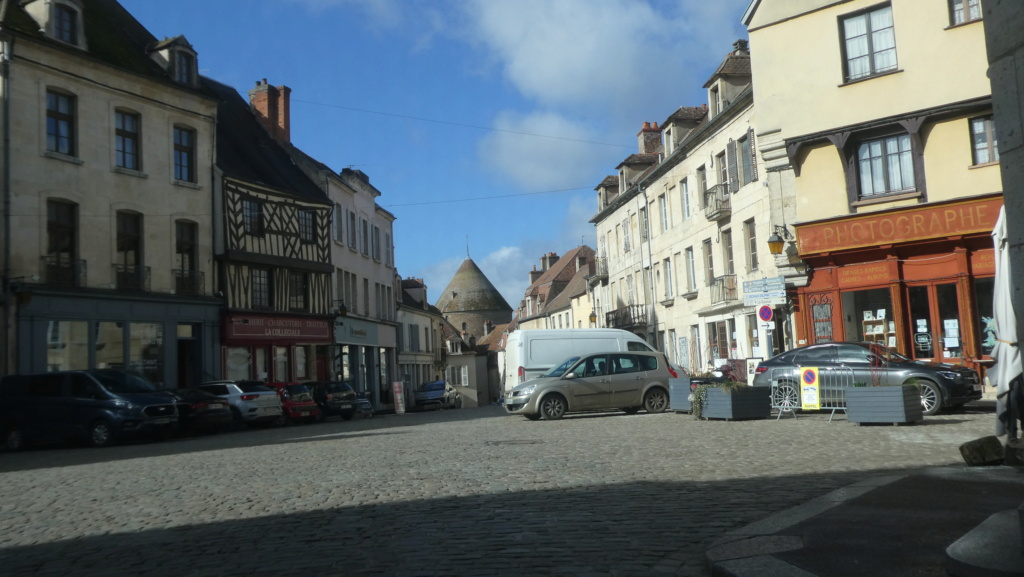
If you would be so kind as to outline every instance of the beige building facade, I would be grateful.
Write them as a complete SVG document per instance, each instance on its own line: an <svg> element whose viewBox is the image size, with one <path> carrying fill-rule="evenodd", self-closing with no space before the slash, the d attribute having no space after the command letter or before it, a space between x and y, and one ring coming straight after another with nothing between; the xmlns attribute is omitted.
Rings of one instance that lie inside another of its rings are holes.
<svg viewBox="0 0 1024 577"><path fill-rule="evenodd" d="M755 52L752 62L759 131L773 135L770 153L778 165L789 168L795 200L789 210L795 243L789 256L807 266L808 284L789 292L795 306L797 344L862 339L890 346L914 358L986 366L993 337L987 326L992 316L993 253L990 234L1002 203L999 155L987 67L982 3L971 0L813 1L797 2L752 1L744 17Z"/></svg>
<svg viewBox="0 0 1024 577"><path fill-rule="evenodd" d="M162 387L189 386L217 376L218 320L220 301L212 296L211 197L216 101L200 86L196 53L183 37L158 42L117 4L38 0L7 4L0 36L4 62L2 90L10 121L4 125L4 172L8 175L4 185L4 373L109 367L138 370ZM92 26L101 20L111 25L101 31Z"/></svg>

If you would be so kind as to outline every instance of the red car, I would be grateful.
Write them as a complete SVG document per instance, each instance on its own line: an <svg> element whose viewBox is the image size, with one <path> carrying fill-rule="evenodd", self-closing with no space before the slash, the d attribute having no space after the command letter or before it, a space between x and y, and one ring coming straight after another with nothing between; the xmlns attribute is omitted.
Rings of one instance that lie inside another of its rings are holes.
<svg viewBox="0 0 1024 577"><path fill-rule="evenodd" d="M287 422L295 423L299 422L314 423L320 419L320 410L313 398L312 392L305 384L294 382L272 382L265 385L276 391L281 401L283 412L283 419Z"/></svg>

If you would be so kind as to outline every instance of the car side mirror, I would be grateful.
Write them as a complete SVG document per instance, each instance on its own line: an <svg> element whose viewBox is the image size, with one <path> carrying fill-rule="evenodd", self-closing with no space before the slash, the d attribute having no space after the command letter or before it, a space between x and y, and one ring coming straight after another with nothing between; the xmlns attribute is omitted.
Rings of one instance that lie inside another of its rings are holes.
<svg viewBox="0 0 1024 577"><path fill-rule="evenodd" d="M574 372L569 372L565 374L564 378L569 379L573 379L578 378L578 375Z"/></svg>

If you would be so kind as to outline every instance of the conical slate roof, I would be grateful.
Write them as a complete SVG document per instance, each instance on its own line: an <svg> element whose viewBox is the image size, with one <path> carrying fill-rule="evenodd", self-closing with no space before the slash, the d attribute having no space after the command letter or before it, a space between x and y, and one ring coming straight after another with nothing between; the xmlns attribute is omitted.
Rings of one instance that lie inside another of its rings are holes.
<svg viewBox="0 0 1024 577"><path fill-rule="evenodd" d="M467 258L461 265L451 281L439 297L436 306L443 314L472 312L477 311L507 311L511 314L512 309L499 292L478 267L472 259Z"/></svg>

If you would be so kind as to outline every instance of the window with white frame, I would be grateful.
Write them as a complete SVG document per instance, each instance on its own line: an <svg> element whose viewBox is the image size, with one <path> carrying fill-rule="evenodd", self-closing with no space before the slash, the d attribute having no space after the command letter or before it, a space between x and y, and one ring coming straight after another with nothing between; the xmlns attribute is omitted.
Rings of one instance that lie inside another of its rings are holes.
<svg viewBox="0 0 1024 577"><path fill-rule="evenodd" d="M369 246L370 242L369 223L367 219L360 219L360 251L363 256L368 256L370 248Z"/></svg>
<svg viewBox="0 0 1024 577"><path fill-rule="evenodd" d="M669 227L669 213L667 203L666 195L660 195L658 200L661 220L661 231L664 232L668 231Z"/></svg>
<svg viewBox="0 0 1024 577"><path fill-rule="evenodd" d="M343 209L340 203L335 203L333 218L333 239L337 242L344 243L344 222Z"/></svg>
<svg viewBox="0 0 1024 577"><path fill-rule="evenodd" d="M630 220L628 217L622 221L623 241L623 250L628 252L631 248L630 235Z"/></svg>
<svg viewBox="0 0 1024 577"><path fill-rule="evenodd" d="M734 260L733 255L733 248L732 229L721 230L720 237L720 243L722 247L724 261L723 263L725 275L731 275L735 274Z"/></svg>
<svg viewBox="0 0 1024 577"><path fill-rule="evenodd" d="M688 180L685 178L680 181L680 186L679 186L681 198L681 202L683 209L683 215L684 219L690 218L691 214L690 198L688 190Z"/></svg>
<svg viewBox="0 0 1024 577"><path fill-rule="evenodd" d="M980 0L949 0L951 25L955 25L982 20L982 14L980 4Z"/></svg>
<svg viewBox="0 0 1024 577"><path fill-rule="evenodd" d="M746 247L747 245L747 256L746 260L747 268L747 273L758 270L757 245L757 237L754 219L748 219L743 225Z"/></svg>
<svg viewBox="0 0 1024 577"><path fill-rule="evenodd" d="M687 292L692 292L696 290L695 258L694 250L691 246L685 249L684 253L686 272L686 286Z"/></svg>
<svg viewBox="0 0 1024 577"><path fill-rule="evenodd" d="M72 157L77 154L76 139L76 108L77 104L75 96L66 93L48 90L46 94L47 146L47 151L53 152Z"/></svg>
<svg viewBox="0 0 1024 577"><path fill-rule="evenodd" d="M862 142L858 149L858 157L860 196L866 198L896 192L915 190L914 166L911 142L911 138L907 133Z"/></svg>
<svg viewBox="0 0 1024 577"><path fill-rule="evenodd" d="M647 207L644 207L639 210L638 217L638 223L640 242L644 242L647 241L649 233L648 220L648 212Z"/></svg>
<svg viewBox="0 0 1024 577"><path fill-rule="evenodd" d="M384 246L385 254L385 266L392 266L394 261L393 260L393 247L390 233L385 233L385 248Z"/></svg>
<svg viewBox="0 0 1024 577"><path fill-rule="evenodd" d="M372 251L372 259L380 263L381 259L381 232L379 227L373 224L372 229L371 241Z"/></svg>
<svg viewBox="0 0 1024 577"><path fill-rule="evenodd" d="M357 226L357 214L353 211L347 211L348 231L348 245L353 251L357 250L357 237L358 233Z"/></svg>
<svg viewBox="0 0 1024 577"><path fill-rule="evenodd" d="M703 254L705 269L705 284L710 287L713 282L714 278L714 270L712 246L711 239L707 239L702 242L703 250Z"/></svg>
<svg viewBox="0 0 1024 577"><path fill-rule="evenodd" d="M886 5L863 12L842 18L841 27L843 34L845 60L844 75L847 82L881 74L897 69L897 59L893 17L891 5Z"/></svg>
<svg viewBox="0 0 1024 577"><path fill-rule="evenodd" d="M139 149L140 141L140 115L124 110L116 110L115 115L115 167L137 171L141 170L141 158Z"/></svg>
<svg viewBox="0 0 1024 577"><path fill-rule="evenodd" d="M998 162L999 160L999 154L996 136L996 131L993 122L992 116L973 118L970 122L973 164L977 165Z"/></svg>
<svg viewBox="0 0 1024 577"><path fill-rule="evenodd" d="M665 299L670 299L674 297L673 277L672 270L672 263L670 257L663 260L664 278L664 295Z"/></svg>

